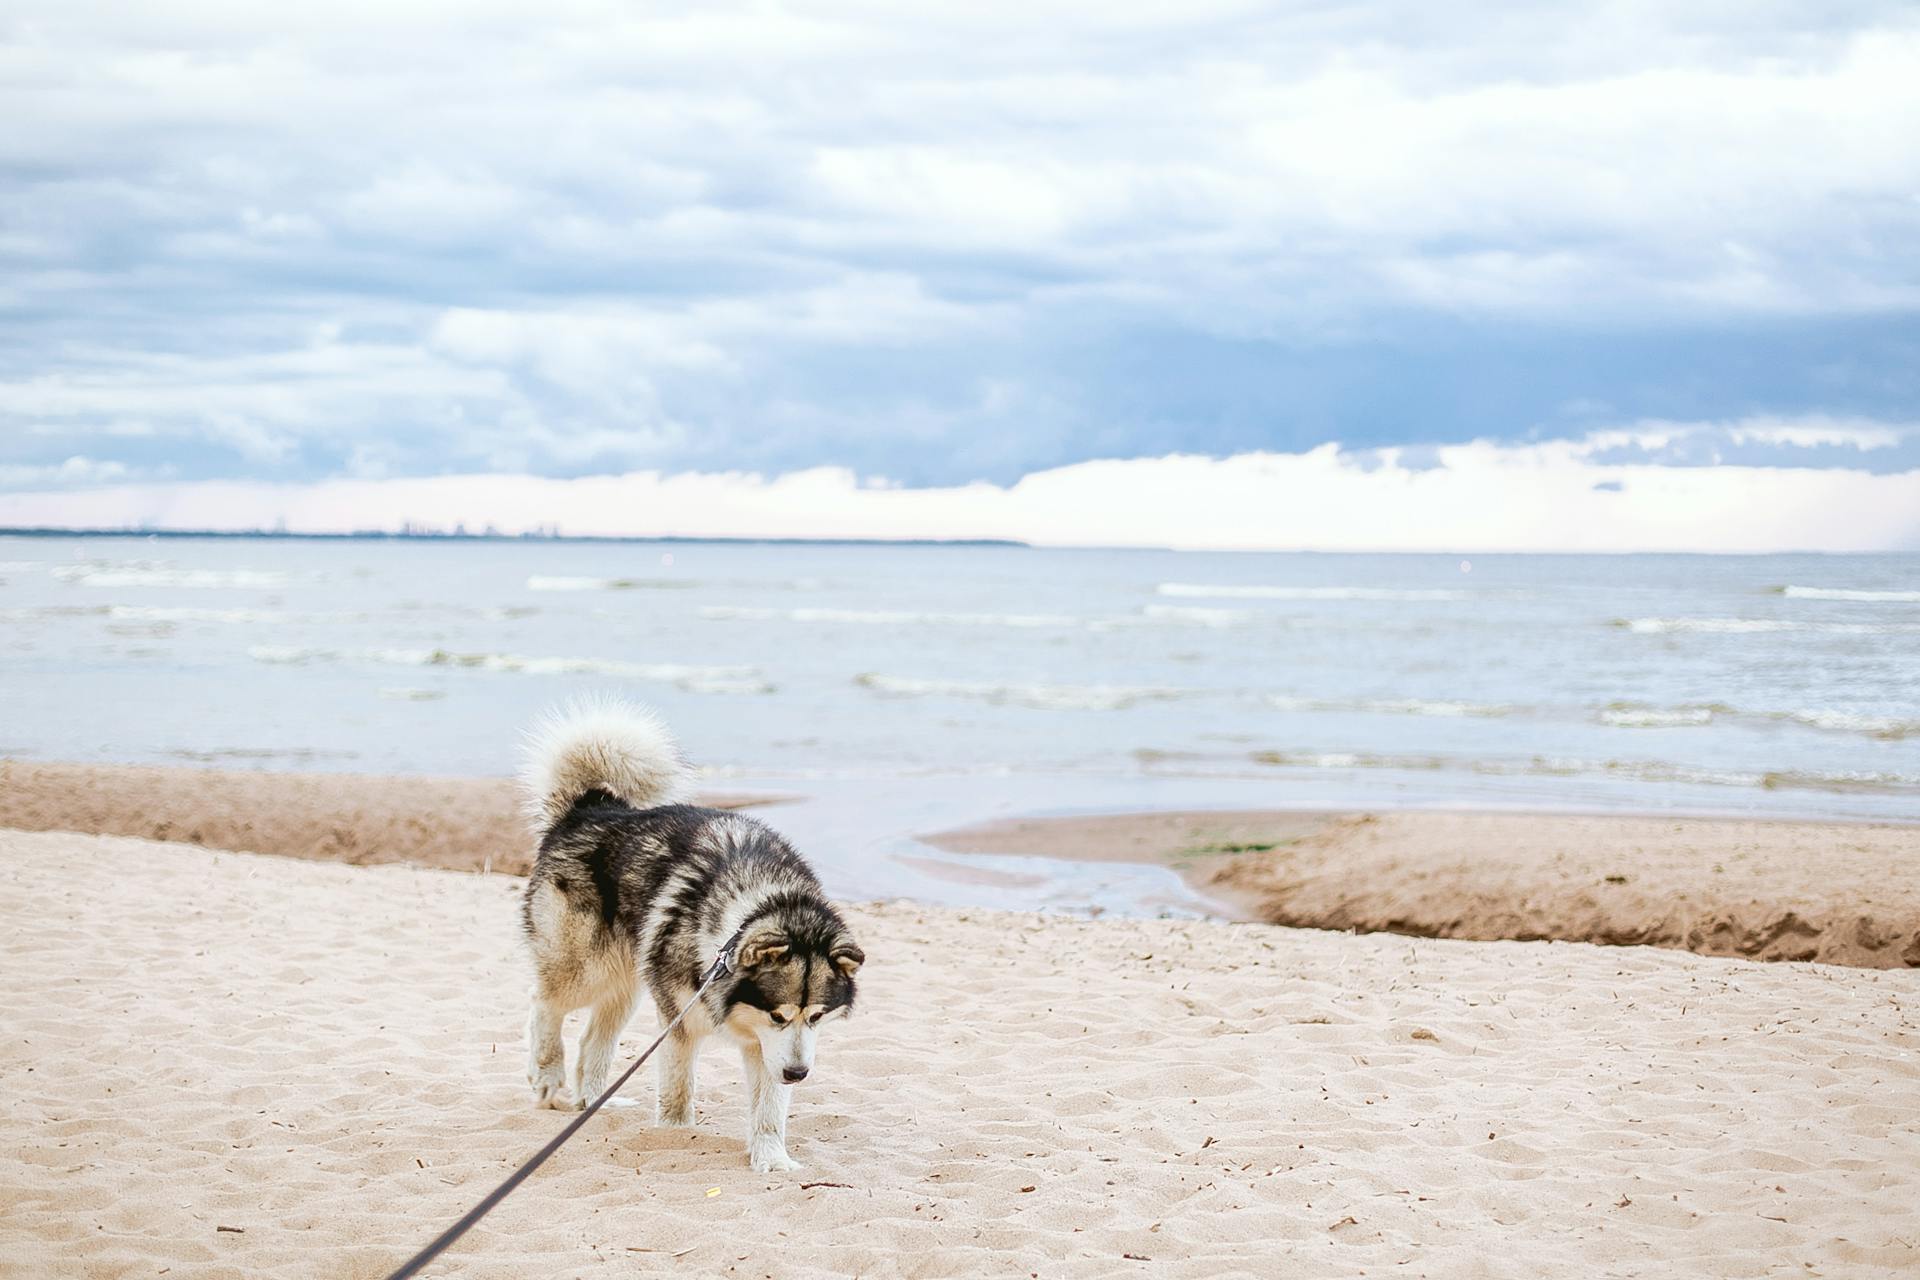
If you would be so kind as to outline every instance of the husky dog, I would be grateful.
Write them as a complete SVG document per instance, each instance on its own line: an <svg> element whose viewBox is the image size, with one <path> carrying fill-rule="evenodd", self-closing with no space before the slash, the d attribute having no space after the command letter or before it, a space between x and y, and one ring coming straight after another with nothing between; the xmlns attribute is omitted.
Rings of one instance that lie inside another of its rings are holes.
<svg viewBox="0 0 1920 1280"><path fill-rule="evenodd" d="M756 1172L795 1169L784 1142L791 1086L810 1075L819 1024L850 1012L863 953L807 863L777 833L750 817L673 802L685 779L677 748L663 725L648 711L618 703L577 705L550 718L531 733L524 777L528 813L542 839L524 899L523 920L535 971L529 1027L528 1078L539 1106L580 1108L604 1090L618 1038L646 990L665 1024L688 1003L720 947L740 932L734 968L711 985L658 1052L657 1119L669 1127L692 1124L695 1063L703 1039L724 1031L741 1050L749 1092L747 1155ZM560 1029L567 1012L592 1010L569 1077Z"/></svg>

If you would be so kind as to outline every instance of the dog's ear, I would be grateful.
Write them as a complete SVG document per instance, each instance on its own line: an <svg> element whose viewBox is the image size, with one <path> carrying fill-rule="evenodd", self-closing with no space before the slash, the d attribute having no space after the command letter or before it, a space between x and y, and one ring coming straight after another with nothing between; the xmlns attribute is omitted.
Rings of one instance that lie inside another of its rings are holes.
<svg viewBox="0 0 1920 1280"><path fill-rule="evenodd" d="M865 957L862 949L849 938L843 936L835 941L830 952L830 960L844 975L851 977L864 962Z"/></svg>
<svg viewBox="0 0 1920 1280"><path fill-rule="evenodd" d="M737 953L738 968L749 970L778 960L790 950L792 940L775 925L764 925L754 929L742 940Z"/></svg>

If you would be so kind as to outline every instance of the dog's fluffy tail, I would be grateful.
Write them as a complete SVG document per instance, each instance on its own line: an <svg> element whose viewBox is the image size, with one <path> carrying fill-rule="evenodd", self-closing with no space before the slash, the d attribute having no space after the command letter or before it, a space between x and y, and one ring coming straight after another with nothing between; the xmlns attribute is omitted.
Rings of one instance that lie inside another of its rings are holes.
<svg viewBox="0 0 1920 1280"><path fill-rule="evenodd" d="M639 809L673 802L683 786L686 772L675 741L663 722L647 708L615 699L578 700L550 713L528 731L521 779L527 815L538 831L544 831L564 817L578 799L590 790L599 789Z"/></svg>

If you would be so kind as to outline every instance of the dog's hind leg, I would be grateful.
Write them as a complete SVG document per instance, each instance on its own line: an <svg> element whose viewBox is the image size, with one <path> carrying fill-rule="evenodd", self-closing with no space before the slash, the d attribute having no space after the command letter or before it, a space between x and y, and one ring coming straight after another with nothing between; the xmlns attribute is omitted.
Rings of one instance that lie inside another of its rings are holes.
<svg viewBox="0 0 1920 1280"><path fill-rule="evenodd" d="M785 1144L787 1118L791 1089L766 1062L758 1042L742 1044L742 1056L749 1096L747 1149L750 1166L756 1172L791 1171L800 1166L787 1155Z"/></svg>
<svg viewBox="0 0 1920 1280"><path fill-rule="evenodd" d="M670 1127L688 1127L694 1124L694 1096L697 1060L702 1038L694 1035L683 1026L675 1029L661 1046L658 1059L656 1121L660 1125Z"/></svg>
<svg viewBox="0 0 1920 1280"><path fill-rule="evenodd" d="M605 1090L610 1067L620 1034L632 1015L636 1002L636 993L631 984L624 984L603 992L594 1005L589 1023L581 1039L575 1065L574 1102L582 1109Z"/></svg>
<svg viewBox="0 0 1920 1280"><path fill-rule="evenodd" d="M532 1004L527 1027L528 1051L528 1078L537 1106L558 1109L570 1109L576 1104L566 1089L565 1051L562 1036L562 1027L568 1008L536 982L532 995Z"/></svg>

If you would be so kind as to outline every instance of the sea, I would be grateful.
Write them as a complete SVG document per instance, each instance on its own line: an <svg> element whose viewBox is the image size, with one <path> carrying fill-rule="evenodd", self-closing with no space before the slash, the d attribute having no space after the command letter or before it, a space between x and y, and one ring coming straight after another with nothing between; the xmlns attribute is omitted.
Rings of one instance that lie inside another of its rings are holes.
<svg viewBox="0 0 1920 1280"><path fill-rule="evenodd" d="M609 692L651 704L672 723L708 787L796 797L768 815L799 834L842 892L1014 906L1199 910L1172 877L1152 867L1038 873L1029 859L949 859L916 836L996 816L1184 808L1475 809L1920 821L1920 556L1456 555L1205 553L983 545L751 543L383 538L0 536L0 755L24 759L465 776L511 773L524 725L568 698Z"/></svg>

